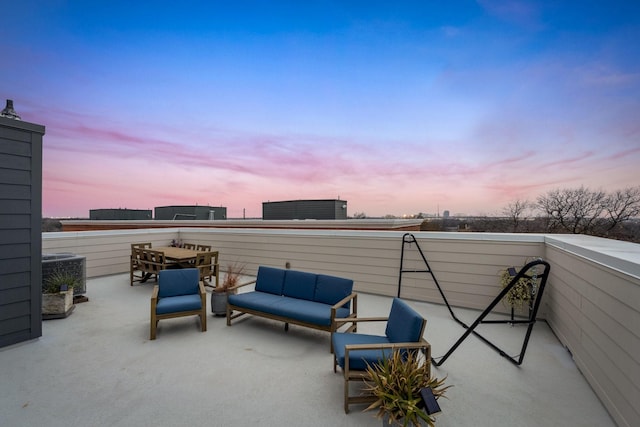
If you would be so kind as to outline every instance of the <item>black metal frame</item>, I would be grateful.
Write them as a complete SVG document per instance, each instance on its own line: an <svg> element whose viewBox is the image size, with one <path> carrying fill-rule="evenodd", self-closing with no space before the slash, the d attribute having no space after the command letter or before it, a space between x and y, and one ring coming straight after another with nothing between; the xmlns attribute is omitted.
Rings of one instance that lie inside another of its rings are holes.
<svg viewBox="0 0 640 427"><path fill-rule="evenodd" d="M398 297L400 297L403 273L426 273L430 274L453 319L463 327L466 331L439 361L432 358L432 363L436 366L441 366L457 348L469 335L473 334L510 361L518 366L522 364L539 307L549 274L550 264L540 259L528 263L513 277L509 283L494 299L474 322L470 326L456 317L441 287L431 269L421 248L414 236L410 233L405 233L403 237L398 287ZM503 298L518 282L521 278L541 280L535 292L535 298L529 312L529 318L521 320L512 319L496 320L484 320ZM482 335L475 331L476 327L482 323L491 324L527 324L528 326L520 353L515 358L509 355ZM426 266L425 270L409 270L403 269L403 264L405 252L405 245L415 243L417 249ZM538 272L538 266L544 266L542 273Z"/></svg>

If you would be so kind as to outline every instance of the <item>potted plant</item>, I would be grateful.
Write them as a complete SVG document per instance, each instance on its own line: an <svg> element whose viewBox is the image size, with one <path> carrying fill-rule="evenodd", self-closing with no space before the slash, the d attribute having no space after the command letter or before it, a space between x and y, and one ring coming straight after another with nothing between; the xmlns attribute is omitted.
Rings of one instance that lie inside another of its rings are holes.
<svg viewBox="0 0 640 427"><path fill-rule="evenodd" d="M71 314L75 307L73 303L73 289L80 285L77 277L69 273L61 271L55 271L43 282L42 289L42 315L43 319L64 318Z"/></svg>
<svg viewBox="0 0 640 427"><path fill-rule="evenodd" d="M434 416L427 413L421 393L422 389L430 388L435 399L445 396L446 391L450 386L443 386L446 378L440 379L430 376L430 363L426 363L419 356L417 351L408 351L394 350L390 357L386 357L379 363L367 367L367 377L364 381L366 390L375 396L376 400L364 410L378 409L377 417L383 419L383 425L421 426L425 424L434 427L435 420Z"/></svg>
<svg viewBox="0 0 640 427"><path fill-rule="evenodd" d="M226 310L228 295L237 292L236 288L239 283L240 278L244 270L245 266L234 263L232 264L228 264L227 270L224 278L220 284L214 288L211 294L211 310L214 315L219 316L226 316Z"/></svg>
<svg viewBox="0 0 640 427"><path fill-rule="evenodd" d="M504 297L503 302L507 307L521 309L531 300L531 288L530 279L522 277ZM516 274L515 268L511 267L500 271L499 276L500 283L503 288L507 287Z"/></svg>
<svg viewBox="0 0 640 427"><path fill-rule="evenodd" d="M536 290L537 280L537 272L534 266L532 272L525 275L519 279L507 294L503 298L503 304L511 309L511 319L514 320L514 312L516 309L520 311L526 308L530 310ZM510 267L500 271L499 276L500 283L503 289L509 285L518 272L515 267Z"/></svg>

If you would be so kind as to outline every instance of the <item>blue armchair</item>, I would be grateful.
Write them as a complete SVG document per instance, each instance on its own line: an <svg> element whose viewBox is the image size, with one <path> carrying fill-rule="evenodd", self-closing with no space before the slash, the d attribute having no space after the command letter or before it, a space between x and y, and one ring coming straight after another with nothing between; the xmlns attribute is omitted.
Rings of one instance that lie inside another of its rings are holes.
<svg viewBox="0 0 640 427"><path fill-rule="evenodd" d="M431 351L430 344L422 337L426 324L426 320L405 302L398 298L394 298L389 316L383 317L349 319L349 322L387 321L385 332L384 336L355 333L333 333L332 340L334 352L334 372L337 372L337 366L341 367L344 377L344 405L345 413L349 413L349 404L374 402L375 398L371 395L349 396L349 381L361 381L367 378L366 366L381 362L383 358L390 357L395 349L400 349L404 351L421 350L425 357L425 363L431 366Z"/></svg>
<svg viewBox="0 0 640 427"><path fill-rule="evenodd" d="M203 285L200 281L200 276L198 268L189 268L185 269L161 270L158 276L158 284L154 288L151 300L150 340L154 340L156 336L156 331L159 320L184 316L199 315L202 333L206 331L206 294Z"/></svg>

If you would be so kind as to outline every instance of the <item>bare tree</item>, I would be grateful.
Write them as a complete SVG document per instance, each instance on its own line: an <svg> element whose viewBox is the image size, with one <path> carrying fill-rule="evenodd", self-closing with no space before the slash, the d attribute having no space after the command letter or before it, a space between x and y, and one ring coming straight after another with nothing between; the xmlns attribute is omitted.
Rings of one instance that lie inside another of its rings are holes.
<svg viewBox="0 0 640 427"><path fill-rule="evenodd" d="M610 231L617 227L623 222L636 217L640 216L640 187L630 187L622 190L618 190L606 196L605 213L607 219L606 230Z"/></svg>
<svg viewBox="0 0 640 427"><path fill-rule="evenodd" d="M564 231L576 234L593 234L598 220L602 215L605 210L606 194L601 191L592 191L583 186L576 189L559 189L550 191L546 194L538 197L537 201L537 205L547 216L549 231Z"/></svg>
<svg viewBox="0 0 640 427"><path fill-rule="evenodd" d="M527 200L522 200L518 199L504 207L502 211L504 215L508 218L512 226L512 231L517 232L520 225L522 221L528 219L524 215L527 209L531 207L531 203Z"/></svg>
<svg viewBox="0 0 640 427"><path fill-rule="evenodd" d="M537 201L537 206L543 213L546 220L546 226L548 231L555 232L562 228L562 219L568 215L568 209L566 205L565 199L560 189L550 191L544 195L538 196Z"/></svg>
<svg viewBox="0 0 640 427"><path fill-rule="evenodd" d="M470 221L470 227L473 231L518 232L540 232L581 233L640 243L640 186L627 188L609 193L601 191L592 191L584 187L573 189L556 189L538 197L534 203L523 200L517 200L510 203L502 209L503 218L489 218L477 217ZM433 230L433 224L426 226L424 222L422 230ZM443 225L442 229L448 228Z"/></svg>

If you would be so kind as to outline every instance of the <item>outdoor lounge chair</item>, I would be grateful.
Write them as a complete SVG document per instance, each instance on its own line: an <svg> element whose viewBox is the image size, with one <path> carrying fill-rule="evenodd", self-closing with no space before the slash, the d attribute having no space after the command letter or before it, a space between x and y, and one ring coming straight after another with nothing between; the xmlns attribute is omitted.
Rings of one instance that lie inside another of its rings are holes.
<svg viewBox="0 0 640 427"><path fill-rule="evenodd" d="M334 372L337 372L337 365L342 368L344 379L344 407L345 413L349 413L349 405L357 403L369 403L375 400L374 395L367 395L349 396L349 381L361 381L367 378L366 367L380 362L386 357L390 357L395 349L400 349L404 351L421 350L425 356L424 361L430 367L431 360L430 345L422 336L426 325L426 320L405 302L398 298L394 298L389 317L383 317L348 319L349 322L387 321L385 336L356 333L334 333L332 339L334 354Z"/></svg>
<svg viewBox="0 0 640 427"><path fill-rule="evenodd" d="M159 272L157 285L155 285L151 299L150 339L155 340L157 325L160 320L184 316L196 315L200 317L201 328L202 332L206 332L206 294L203 285L200 281L199 271L195 268L164 270Z"/></svg>

